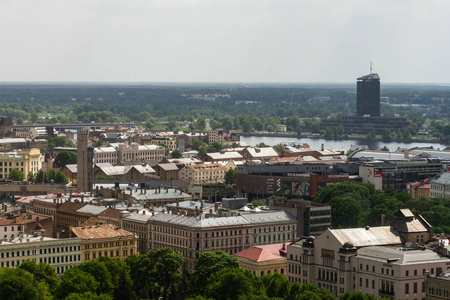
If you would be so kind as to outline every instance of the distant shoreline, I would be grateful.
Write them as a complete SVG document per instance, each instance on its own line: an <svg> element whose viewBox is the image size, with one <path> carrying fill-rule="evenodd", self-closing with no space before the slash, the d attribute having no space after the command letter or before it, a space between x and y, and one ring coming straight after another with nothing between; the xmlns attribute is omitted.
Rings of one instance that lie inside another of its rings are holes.
<svg viewBox="0 0 450 300"><path fill-rule="evenodd" d="M366 140L377 141L387 142L410 143L415 143L413 142L422 143L429 143L427 144L434 143L439 144L444 142L438 140L422 139L391 139L388 141L383 140L382 138L378 138L368 139L365 137L337 137L329 139L326 138L322 135L305 135L303 134L299 136L295 134L290 134L272 133L274 134L266 133L238 133L242 136L248 137L252 136L263 137L278 137L297 138L299 139L304 138L317 139L321 139L329 141L338 140L362 140L362 141Z"/></svg>

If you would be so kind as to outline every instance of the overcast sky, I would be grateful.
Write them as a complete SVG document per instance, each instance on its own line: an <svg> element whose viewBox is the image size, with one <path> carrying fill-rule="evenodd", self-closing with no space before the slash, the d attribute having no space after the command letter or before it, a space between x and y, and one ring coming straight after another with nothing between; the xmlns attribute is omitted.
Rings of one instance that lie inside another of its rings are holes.
<svg viewBox="0 0 450 300"><path fill-rule="evenodd" d="M373 61L373 71L379 73L382 82L399 83L450 83L450 1L420 0L367 1L321 0L151 0L134 1L94 0L29 0L0 0L0 81L38 81L167 82L354 82L357 77L369 73L370 61Z"/></svg>

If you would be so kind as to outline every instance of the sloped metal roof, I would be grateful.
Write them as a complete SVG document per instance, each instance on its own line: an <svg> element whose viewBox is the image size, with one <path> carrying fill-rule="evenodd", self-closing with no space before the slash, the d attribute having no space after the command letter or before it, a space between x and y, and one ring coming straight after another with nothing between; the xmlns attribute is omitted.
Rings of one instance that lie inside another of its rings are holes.
<svg viewBox="0 0 450 300"><path fill-rule="evenodd" d="M399 245L403 243L399 234L395 229L390 226L379 226L377 227L360 228L340 229L330 229L330 232L343 244L346 242L350 242L356 247L374 246L383 245Z"/></svg>

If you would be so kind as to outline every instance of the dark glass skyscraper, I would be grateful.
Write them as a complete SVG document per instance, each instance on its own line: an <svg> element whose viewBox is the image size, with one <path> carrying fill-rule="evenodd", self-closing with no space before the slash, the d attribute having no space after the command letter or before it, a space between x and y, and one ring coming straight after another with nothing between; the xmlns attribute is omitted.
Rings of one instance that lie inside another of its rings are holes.
<svg viewBox="0 0 450 300"><path fill-rule="evenodd" d="M380 79L377 73L373 73L368 75L361 77L357 79L357 110L356 115L359 117L367 116L376 117L380 117Z"/></svg>

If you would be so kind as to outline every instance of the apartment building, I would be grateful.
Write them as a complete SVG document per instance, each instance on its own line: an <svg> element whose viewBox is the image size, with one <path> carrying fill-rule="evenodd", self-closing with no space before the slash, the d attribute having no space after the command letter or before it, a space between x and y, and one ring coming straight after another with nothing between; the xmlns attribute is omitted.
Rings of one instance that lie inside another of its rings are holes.
<svg viewBox="0 0 450 300"><path fill-rule="evenodd" d="M418 200L421 198L430 199L430 185L428 177L426 180L420 181L412 182L408 184L407 189L408 193L416 200Z"/></svg>
<svg viewBox="0 0 450 300"><path fill-rule="evenodd" d="M190 184L220 183L224 182L224 178L227 168L222 165L218 163L214 163L208 164L204 163L202 164L196 164L186 165L181 172L181 178L190 182Z"/></svg>
<svg viewBox="0 0 450 300"><path fill-rule="evenodd" d="M106 256L114 258L126 259L129 255L138 254L137 249L137 237L135 234L123 229L118 228L111 224L95 223L93 224L87 224L81 227L72 227L71 230L72 234L81 239L81 254L82 262L85 262L96 259L102 256Z"/></svg>
<svg viewBox="0 0 450 300"><path fill-rule="evenodd" d="M450 269L445 269L443 272L434 274L432 276L430 272L426 272L425 279L425 287L426 295L425 300L445 300L450 298Z"/></svg>
<svg viewBox="0 0 450 300"><path fill-rule="evenodd" d="M213 130L208 130L208 136L207 140L209 144L212 143L218 143L222 144L224 141L224 130L222 129L211 129Z"/></svg>
<svg viewBox="0 0 450 300"><path fill-rule="evenodd" d="M175 150L178 148L177 144L177 140L175 136L154 136L149 140L144 140L146 145L165 145L171 151Z"/></svg>
<svg viewBox="0 0 450 300"><path fill-rule="evenodd" d="M112 144L108 147L102 147L94 149L94 160L96 164L101 163L109 163L113 165L116 165L121 162L132 161L142 162L150 160L154 160L159 161L164 158L165 151L164 147L155 145L140 145L137 143L131 143L130 145L122 143L123 144Z"/></svg>
<svg viewBox="0 0 450 300"><path fill-rule="evenodd" d="M193 217L182 215L176 215L161 213L151 216L148 220L150 227L150 241L151 249L166 247L179 251L183 256L188 268L193 269L196 261L202 251L222 250L230 254L234 254L255 245L260 245L276 243L281 243L294 240L296 237L296 220L291 214L281 211L224 217L208 217L200 211L200 215Z"/></svg>
<svg viewBox="0 0 450 300"><path fill-rule="evenodd" d="M430 183L430 191L429 189L430 198L434 198L439 197L449 198L450 196L450 173L448 172L443 172L433 178L429 181Z"/></svg>
<svg viewBox="0 0 450 300"><path fill-rule="evenodd" d="M288 268L287 275L289 282L310 283L328 289L337 297L348 290L351 292L360 291L380 297L411 299L423 299L425 291L422 287L425 269L430 269L434 272L441 271L448 263L450 266L450 260L420 246L429 241L431 237L432 229L421 217L417 216L410 217L410 211L406 209L398 212L394 221L388 226L342 229L327 229L317 238L309 237L288 245L287 250Z"/></svg>
<svg viewBox="0 0 450 300"><path fill-rule="evenodd" d="M44 228L45 228L47 236L52 236L53 221L51 217L29 213L8 213L8 215L3 216L0 220L0 239L7 240L13 239L17 238L20 234L34 234L35 228L38 224Z"/></svg>
<svg viewBox="0 0 450 300"><path fill-rule="evenodd" d="M0 266L10 268L16 267L26 260L30 260L39 263L47 263L56 269L56 274L61 275L68 269L81 264L81 238L55 239L43 235L42 227L36 226L36 231L33 235L29 235L21 233L12 240L4 241L0 241Z"/></svg>

